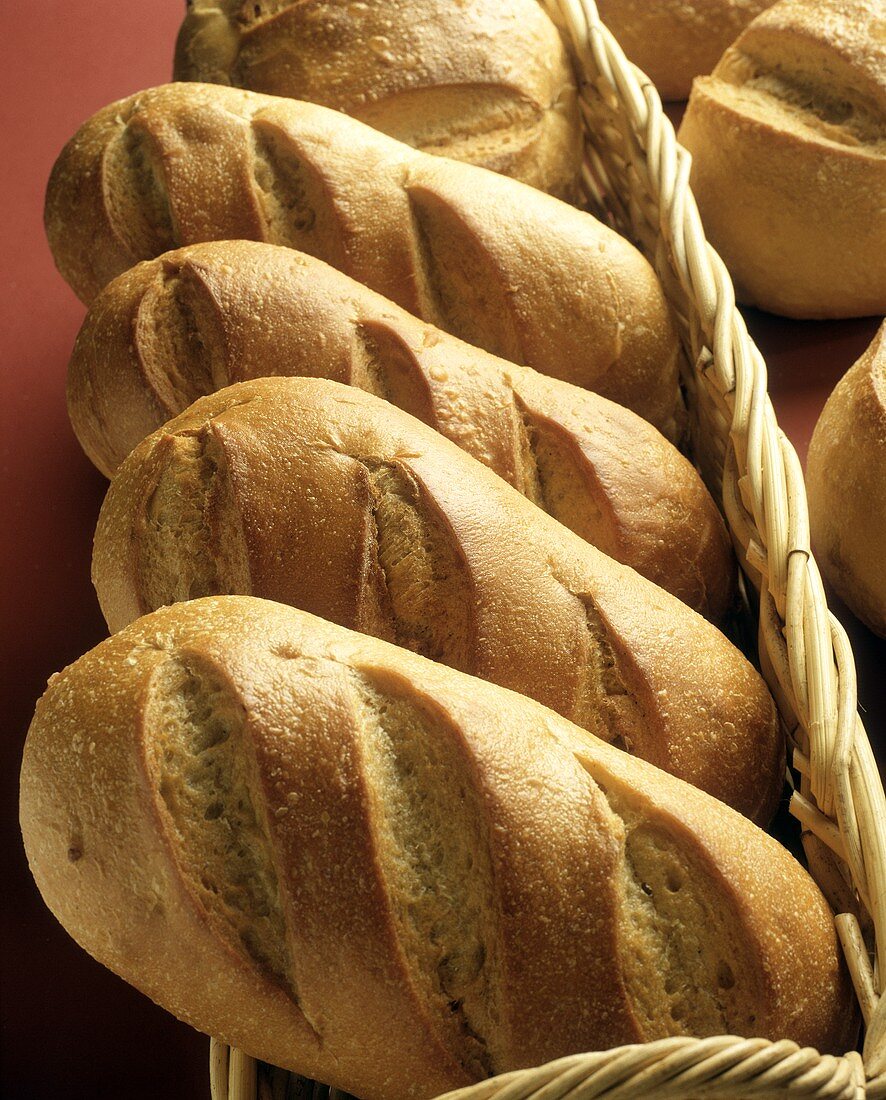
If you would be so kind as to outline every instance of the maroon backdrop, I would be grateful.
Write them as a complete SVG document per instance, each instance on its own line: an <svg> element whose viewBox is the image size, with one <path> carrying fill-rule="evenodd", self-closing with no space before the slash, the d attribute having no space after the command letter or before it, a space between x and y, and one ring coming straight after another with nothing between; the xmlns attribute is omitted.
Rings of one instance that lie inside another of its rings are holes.
<svg viewBox="0 0 886 1100"><path fill-rule="evenodd" d="M2 223L5 237L0 318L2 342L0 462L2 466L2 680L4 695L0 800L3 964L0 1093L13 1098L207 1097L207 1040L166 1014L94 962L65 935L42 904L27 871L17 825L17 779L23 740L33 707L49 676L100 640L105 631L89 581L90 542L105 483L80 452L67 422L64 398L65 363L84 310L55 271L42 231L42 197L52 161L79 124L105 103L170 78L173 41L185 5L179 0L43 0L0 6L5 61L0 72L0 134L2 138ZM828 391L874 335L874 321L801 325L750 313L749 322L770 363L772 393L782 425L802 453ZM882 677L886 647L843 611L839 612L856 642L867 725L881 745L886 738Z"/></svg>

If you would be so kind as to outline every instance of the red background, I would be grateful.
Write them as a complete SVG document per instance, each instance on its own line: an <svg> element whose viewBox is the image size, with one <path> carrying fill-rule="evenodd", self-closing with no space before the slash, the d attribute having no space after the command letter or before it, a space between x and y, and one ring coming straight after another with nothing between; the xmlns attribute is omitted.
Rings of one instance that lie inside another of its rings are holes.
<svg viewBox="0 0 886 1100"><path fill-rule="evenodd" d="M91 536L106 483L79 451L67 421L63 386L68 355L84 309L55 271L42 229L42 196L53 160L80 123L108 102L170 78L173 40L184 8L182 0L38 0L37 4L2 4L0 23L5 48L0 80L3 258L0 330L2 342L0 459L2 495L2 685L5 698L0 796L3 971L1 1092L13 1098L207 1097L207 1041L156 1007L90 959L61 930L41 902L27 871L17 825L17 779L23 741L34 703L50 675L99 641L105 632L89 580ZM873 336L877 322L791 323L748 312L749 324L769 361L772 393L780 421L802 454L828 392ZM838 611L855 640L868 728L880 748L886 741L883 677L886 644L875 639L843 609Z"/></svg>

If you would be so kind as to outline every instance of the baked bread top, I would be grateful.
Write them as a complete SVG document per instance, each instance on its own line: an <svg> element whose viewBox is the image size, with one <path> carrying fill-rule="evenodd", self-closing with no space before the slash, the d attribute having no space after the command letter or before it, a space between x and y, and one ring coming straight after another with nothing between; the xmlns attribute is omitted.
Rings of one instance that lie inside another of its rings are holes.
<svg viewBox="0 0 886 1100"><path fill-rule="evenodd" d="M807 477L811 535L822 572L847 604L873 631L886 638L886 328L883 324L866 352L838 383L822 411L810 443L807 462Z"/></svg>
<svg viewBox="0 0 886 1100"><path fill-rule="evenodd" d="M708 238L727 264L740 302L792 317L817 318L862 316L886 313L886 203L886 41L881 31L886 15L885 0L783 0L759 16L724 55L711 76L697 79L677 137L693 155L691 182Z"/></svg>
<svg viewBox="0 0 886 1100"><path fill-rule="evenodd" d="M691 3L680 0L597 0L600 16L616 38L630 60L654 82L663 99L677 100L688 98L694 76L711 73L722 54L753 18L772 5L773 0L695 0Z"/></svg>
<svg viewBox="0 0 886 1100"><path fill-rule="evenodd" d="M469 0L364 0L358 4L335 0L294 0L257 4L234 0L192 0L177 40L174 79L224 84L317 103L339 110L413 147L496 170L563 198L577 198L581 155L581 129L574 82L567 53L555 28L537 0Z"/></svg>
<svg viewBox="0 0 886 1100"><path fill-rule="evenodd" d="M725 524L693 466L647 422L627 409L590 392L494 357L421 321L321 261L288 248L248 241L221 241L188 246L131 268L106 287L92 304L77 339L69 367L67 404L77 436L90 457L109 477L135 445L202 395L239 381L262 376L321 376L372 392L413 415L458 444L558 520L610 556L629 565L715 622L722 622L734 597L736 567Z"/></svg>
<svg viewBox="0 0 886 1100"><path fill-rule="evenodd" d="M550 517L465 452L421 422L371 394L324 379L266 377L234 385L203 398L140 444L121 465L109 488L96 531L93 574L103 611L113 631L159 606L204 595L239 593L275 599L421 652L426 656L522 692L704 789L762 822L768 822L782 790L785 748L770 695L758 673L713 625L627 567L614 562Z"/></svg>
<svg viewBox="0 0 886 1100"><path fill-rule="evenodd" d="M881 29L886 10L883 0L781 0L752 22L720 60L710 80L700 82L710 92L713 88L738 110L803 139L850 148L861 154L886 157L886 40Z"/></svg>
<svg viewBox="0 0 886 1100"><path fill-rule="evenodd" d="M84 125L61 154L53 170L46 201L46 228L59 269L88 302L106 283L141 259L153 258L174 247L208 240L244 238L285 245L321 258L428 322L494 354L596 391L633 409L673 439L676 430L680 345L666 298L652 267L632 245L590 215L524 184L471 165L421 153L329 108L215 85L172 84L143 92L105 108Z"/></svg>
<svg viewBox="0 0 886 1100"><path fill-rule="evenodd" d="M849 1049L857 1024L831 914L813 881L780 845L724 805L595 739L532 701L284 606L227 596L175 605L135 622L52 680L29 733L22 775L22 826L30 862L43 896L63 924L97 958L193 1025L262 1058L374 1100L428 1098L498 1071L539 1064L560 1055L670 1035L727 1033L790 1039L828 1053Z"/></svg>

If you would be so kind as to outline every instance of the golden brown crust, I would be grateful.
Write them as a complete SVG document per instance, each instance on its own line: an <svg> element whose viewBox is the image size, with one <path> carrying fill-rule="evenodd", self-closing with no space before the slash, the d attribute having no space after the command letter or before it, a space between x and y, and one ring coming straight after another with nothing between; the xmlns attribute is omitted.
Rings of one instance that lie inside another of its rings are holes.
<svg viewBox="0 0 886 1100"><path fill-rule="evenodd" d="M46 903L86 950L185 1020L249 1053L373 1100L433 1096L478 1077L576 1052L672 1034L723 1032L784 1038L836 1054L850 1047L856 1025L831 915L813 882L781 847L728 808L647 765L619 754L533 702L288 608L240 596L169 607L131 625L52 680L29 732L22 772L21 819L28 859ZM436 922L435 944L420 939L429 918ZM632 967L638 950L648 965L639 980ZM276 943L263 936L268 919L279 929ZM692 959L683 972L672 969L684 953ZM238 879L246 858L254 874Z"/></svg>
<svg viewBox="0 0 886 1100"><path fill-rule="evenodd" d="M315 255L433 324L495 354L596 391L631 408L672 437L676 431L678 340L663 293L652 269L636 249L591 216L525 185L479 168L419 153L327 108L212 85L177 84L146 91L100 111L66 147L54 168L47 195L46 228L60 271L87 302L115 275L172 247L208 240L241 238L283 244Z"/></svg>
<svg viewBox="0 0 886 1100"><path fill-rule="evenodd" d="M90 457L109 477L136 444L200 396L231 383L258 376L323 376L379 394L438 430L607 555L629 565L715 621L721 621L730 606L733 590L731 550L721 517L694 468L657 431L635 414L594 394L499 360L418 320L318 260L275 246L234 240L190 246L130 269L104 289L92 305L76 342L69 370L69 410L77 435Z"/></svg>
<svg viewBox="0 0 886 1100"><path fill-rule="evenodd" d="M840 381L826 403L810 443L807 464L807 479L813 548L824 574L851 609L876 633L886 638L886 327L884 323L864 354Z"/></svg>
<svg viewBox="0 0 886 1100"><path fill-rule="evenodd" d="M536 0L473 0L468 5L445 0L374 0L347 5L335 0L300 0L274 4L270 11L236 0L194 0L182 25L176 46L175 80L216 83L317 103L343 112L413 147L496 170L565 199L577 197L580 167L581 134L574 82L566 52L556 29Z"/></svg>
<svg viewBox="0 0 886 1100"><path fill-rule="evenodd" d="M694 77L711 72L724 52L751 20L773 4L773 0L670 0L597 0L601 18L614 35L630 60L652 79L664 100L680 100L689 96Z"/></svg>
<svg viewBox="0 0 886 1100"><path fill-rule="evenodd" d="M884 17L883 0L785 0L756 19L724 55L711 77L697 80L678 137L694 156L691 182L708 235L731 271L740 301L785 315L810 318L874 315L886 312L886 209L882 199L886 188L886 46L877 27Z"/></svg>
<svg viewBox="0 0 886 1100"><path fill-rule="evenodd" d="M232 591L275 599L410 648L536 698L609 740L619 738L638 754L695 783L759 820L768 820L782 787L783 747L769 695L760 677L716 629L671 596L582 541L436 432L372 395L324 379L264 378L232 386L201 400L137 447L117 471L101 514L95 542L94 579L108 623L113 630L163 603Z"/></svg>

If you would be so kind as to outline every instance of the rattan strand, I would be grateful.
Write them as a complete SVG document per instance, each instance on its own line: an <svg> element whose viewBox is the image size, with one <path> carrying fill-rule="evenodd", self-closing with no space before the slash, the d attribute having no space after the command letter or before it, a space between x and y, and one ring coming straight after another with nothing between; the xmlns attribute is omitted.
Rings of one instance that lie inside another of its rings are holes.
<svg viewBox="0 0 886 1100"><path fill-rule="evenodd" d="M447 1095L439 1100L631 1100L641 1097L657 1097L684 1100L688 1097L735 1098L815 1098L819 1100L856 1100L863 1088L863 1069L858 1055L844 1058L822 1057L815 1051L787 1041L772 1043L765 1040L723 1036L705 1039L673 1038L614 1050L568 1057L534 1069L513 1072ZM333 1090L322 1090L321 1097L339 1098L344 1095Z"/></svg>
<svg viewBox="0 0 886 1100"><path fill-rule="evenodd" d="M828 610L821 579L810 549L805 487L797 455L778 426L768 395L766 365L737 310L729 273L706 240L689 184L690 157L679 145L652 83L628 61L589 0L542 0L566 37L582 80L580 100L587 137L584 179L588 199L598 212L639 244L657 270L679 321L687 362L684 378L695 457L710 488L721 501L745 572L759 596L759 655L792 746L799 784L790 806L806 832L810 869L834 905L839 898L848 910L837 917L837 926L867 1027L863 1056L825 1057L791 1043L729 1037L671 1039L567 1058L541 1067L514 1072L447 1095L446 1100L543 1100L786 1097L807 1100L886 1100L886 999L882 998L878 947L886 942L886 799L868 738L857 713L854 660L845 632ZM213 1100L346 1100L343 1093L285 1075L213 1042L211 1053Z"/></svg>

